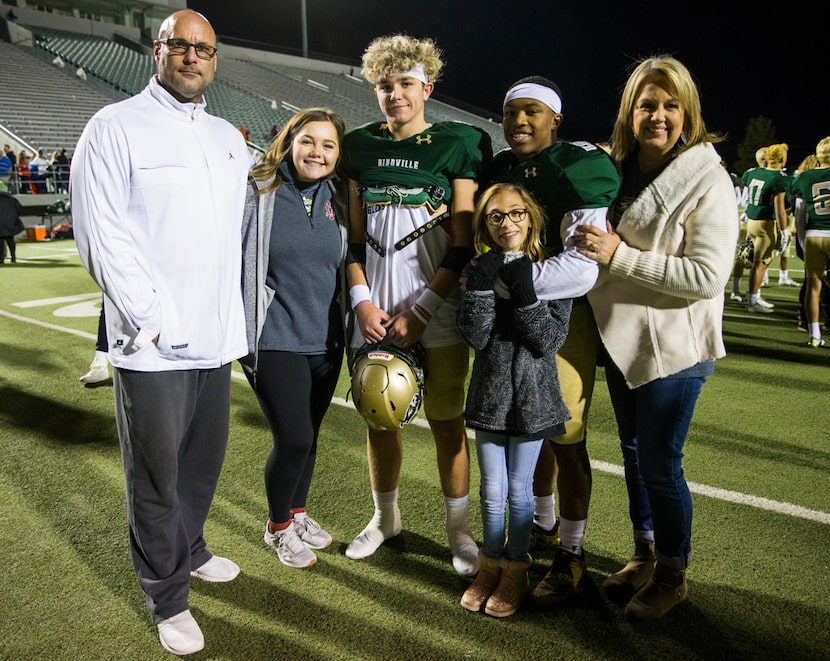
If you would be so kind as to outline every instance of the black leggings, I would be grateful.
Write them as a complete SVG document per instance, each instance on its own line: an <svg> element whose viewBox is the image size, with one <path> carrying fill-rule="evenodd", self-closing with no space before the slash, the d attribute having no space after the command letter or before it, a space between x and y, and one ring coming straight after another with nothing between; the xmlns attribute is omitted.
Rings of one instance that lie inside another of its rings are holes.
<svg viewBox="0 0 830 661"><path fill-rule="evenodd" d="M265 486L269 509L269 518L276 523L288 522L291 508L305 508L316 459L318 433L323 419L330 404L340 373L343 351L337 350L324 355L309 355L280 351L260 351L258 355L258 371L254 389L273 436L273 447L264 467Z"/></svg>

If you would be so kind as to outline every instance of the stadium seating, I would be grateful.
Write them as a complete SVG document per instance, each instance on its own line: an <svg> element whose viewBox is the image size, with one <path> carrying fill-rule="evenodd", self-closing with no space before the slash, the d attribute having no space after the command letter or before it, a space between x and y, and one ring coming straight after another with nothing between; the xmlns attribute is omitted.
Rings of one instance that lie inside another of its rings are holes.
<svg viewBox="0 0 830 661"><path fill-rule="evenodd" d="M156 67L149 46L131 48L108 38L28 25L34 36L35 47L17 46L0 41L0 55L7 64L0 72L0 83L5 99L0 106L0 123L33 145L50 151L65 148L71 153L88 119L103 105L136 93L143 89ZM311 106L328 106L340 112L348 128L379 119L379 112L370 86L357 76L273 63L250 60L241 57L223 56L215 81L205 94L211 112L248 131L251 143L262 150L271 143L273 128L279 128L299 109ZM490 133L495 150L505 146L499 124L434 99L427 105L427 119L431 121L460 120L477 126ZM83 79L75 74L81 67L85 75Z"/></svg>
<svg viewBox="0 0 830 661"><path fill-rule="evenodd" d="M0 87L3 91L3 98L0 104L0 123L19 136L36 149L44 148L48 154L55 150L65 149L71 153L88 119L102 106L125 96L114 89L96 88L76 77L74 68L68 66L62 69L50 63L49 59L37 56L32 49L15 46L0 40L0 59L4 64L0 69Z"/></svg>

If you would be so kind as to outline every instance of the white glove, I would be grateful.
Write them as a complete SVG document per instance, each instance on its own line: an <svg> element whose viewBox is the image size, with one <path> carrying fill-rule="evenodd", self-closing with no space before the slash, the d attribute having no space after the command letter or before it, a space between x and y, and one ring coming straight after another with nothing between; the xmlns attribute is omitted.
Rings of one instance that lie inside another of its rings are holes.
<svg viewBox="0 0 830 661"><path fill-rule="evenodd" d="M778 229L777 235L776 250L782 253L786 251L789 245L790 239L790 235L786 229Z"/></svg>

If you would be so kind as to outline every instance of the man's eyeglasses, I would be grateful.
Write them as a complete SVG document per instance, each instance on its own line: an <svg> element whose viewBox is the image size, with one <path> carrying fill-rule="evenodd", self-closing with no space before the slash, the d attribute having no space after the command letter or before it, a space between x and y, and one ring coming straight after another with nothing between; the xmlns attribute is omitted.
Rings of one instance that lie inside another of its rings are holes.
<svg viewBox="0 0 830 661"><path fill-rule="evenodd" d="M213 58L219 50L215 47L201 43L191 43L181 39L173 39L165 38L163 39L157 39L158 42L166 45L170 53L174 55L185 55L192 46L195 50L196 54L200 59L209 60Z"/></svg>
<svg viewBox="0 0 830 661"><path fill-rule="evenodd" d="M493 226L501 226L505 219L509 219L512 223L517 224L521 223L526 219L528 211L526 208L517 208L504 213L500 212L494 212L486 214L484 218L487 224Z"/></svg>

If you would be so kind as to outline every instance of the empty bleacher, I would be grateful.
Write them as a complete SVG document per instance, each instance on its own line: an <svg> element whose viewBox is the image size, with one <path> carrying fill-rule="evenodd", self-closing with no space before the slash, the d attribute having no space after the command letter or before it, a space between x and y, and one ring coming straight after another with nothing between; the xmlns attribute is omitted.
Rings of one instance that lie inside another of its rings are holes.
<svg viewBox="0 0 830 661"><path fill-rule="evenodd" d="M224 58L219 69L227 76L229 72L237 84L249 90L258 90L266 96L270 95L279 103L286 103L299 107L314 105L328 106L338 111L343 117L348 129L367 122L380 120L380 113L371 86L364 80L351 75L297 68L286 65L276 65L238 59ZM432 98L424 109L427 121L464 121L485 130L491 137L495 151L506 146L500 125Z"/></svg>
<svg viewBox="0 0 830 661"><path fill-rule="evenodd" d="M102 37L77 34L44 28L31 28L35 32L37 46L54 55L60 57L75 68L82 66L87 73L107 82L118 90L130 95L135 94L146 86L148 80L155 71L155 64L152 57Z"/></svg>
<svg viewBox="0 0 830 661"><path fill-rule="evenodd" d="M377 118L377 107L373 100L370 88L360 87L359 90L364 98L368 92L371 106L364 99L362 103L355 100L355 95L348 95L336 90L323 83L314 84L314 79L324 78L334 74L312 74L308 71L296 71L286 67L279 67L256 62L230 58L223 58L220 63L218 76L223 80L231 80L242 89L275 101L277 106L289 110L289 118L296 109L314 106L326 106L335 109L342 115L347 127L351 128Z"/></svg>
<svg viewBox="0 0 830 661"><path fill-rule="evenodd" d="M62 69L37 56L30 47L14 46L0 39L0 59L4 64L0 69L0 87L3 91L0 107L0 123L37 148L44 148L48 154L55 150L66 149L71 153L87 121L100 107L125 96L112 89L109 97L78 78L73 67Z"/></svg>
<svg viewBox="0 0 830 661"><path fill-rule="evenodd" d="M139 92L157 69L149 49L134 49L103 37L31 26L35 47L19 46L0 41L0 56L6 64L0 71L0 86L4 91L0 109L0 123L29 142L49 150L66 148L71 153L89 117L103 105ZM381 117L370 85L355 76L246 59L221 55L216 79L205 95L209 111L249 131L252 144L266 149L271 142L273 129L281 127L298 109L313 106L328 106L340 112L348 129ZM477 126L490 133L495 150L505 146L500 125L433 99L426 106L427 121L461 120ZM74 74L79 68L83 68L86 81ZM62 68L51 63L57 58L66 65Z"/></svg>

